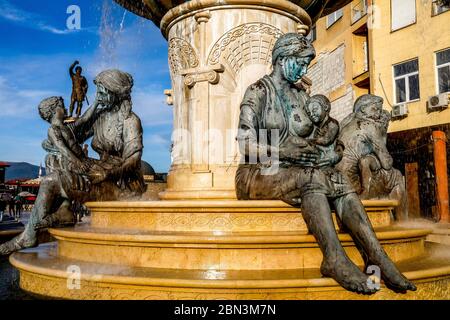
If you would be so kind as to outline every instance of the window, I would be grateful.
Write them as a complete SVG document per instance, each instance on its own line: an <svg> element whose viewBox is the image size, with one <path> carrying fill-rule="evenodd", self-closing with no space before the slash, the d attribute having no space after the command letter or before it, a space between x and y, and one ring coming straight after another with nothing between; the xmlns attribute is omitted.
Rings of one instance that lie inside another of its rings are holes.
<svg viewBox="0 0 450 320"><path fill-rule="evenodd" d="M437 78L438 94L443 93L450 92L450 48L436 53L436 68Z"/></svg>
<svg viewBox="0 0 450 320"><path fill-rule="evenodd" d="M404 63L398 64L393 67L394 76L395 98L396 104L417 100L420 98L419 81L418 63L418 59L415 59Z"/></svg>
<svg viewBox="0 0 450 320"><path fill-rule="evenodd" d="M367 0L359 0L358 2L354 4L352 2L352 11L351 9L352 15L352 23L354 23L361 19L361 18L367 14L367 6L368 8Z"/></svg>
<svg viewBox="0 0 450 320"><path fill-rule="evenodd" d="M444 3L446 1L440 0L433 0L432 7L432 14L433 16L447 11L450 10L450 6L449 5Z"/></svg>
<svg viewBox="0 0 450 320"><path fill-rule="evenodd" d="M368 53L369 49L368 47L368 43L367 39L366 40L363 44L364 56L364 65L363 69L365 73L367 71L369 70Z"/></svg>
<svg viewBox="0 0 450 320"><path fill-rule="evenodd" d="M416 6L415 4L416 0L391 0L391 30L394 31L412 24L416 22Z"/></svg>
<svg viewBox="0 0 450 320"><path fill-rule="evenodd" d="M307 39L308 39L312 42L316 40L317 38L317 32L316 25L315 25L313 26L312 26L311 30L307 37Z"/></svg>
<svg viewBox="0 0 450 320"><path fill-rule="evenodd" d="M327 28L331 27L335 22L343 16L343 10L342 8L332 13L327 16Z"/></svg>

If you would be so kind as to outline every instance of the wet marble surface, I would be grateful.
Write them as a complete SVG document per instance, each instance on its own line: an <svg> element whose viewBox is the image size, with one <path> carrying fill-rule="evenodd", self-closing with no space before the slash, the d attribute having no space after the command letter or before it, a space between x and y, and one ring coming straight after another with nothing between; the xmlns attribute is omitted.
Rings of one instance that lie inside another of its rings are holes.
<svg viewBox="0 0 450 320"><path fill-rule="evenodd" d="M0 300L33 300L36 299L19 288L19 273L9 262L7 257L0 257Z"/></svg>
<svg viewBox="0 0 450 320"><path fill-rule="evenodd" d="M18 270L13 267L9 262L8 257L0 256L0 300L31 300L35 298L20 289L19 284L19 274ZM23 212L21 216L20 220L25 226L29 218L30 212Z"/></svg>

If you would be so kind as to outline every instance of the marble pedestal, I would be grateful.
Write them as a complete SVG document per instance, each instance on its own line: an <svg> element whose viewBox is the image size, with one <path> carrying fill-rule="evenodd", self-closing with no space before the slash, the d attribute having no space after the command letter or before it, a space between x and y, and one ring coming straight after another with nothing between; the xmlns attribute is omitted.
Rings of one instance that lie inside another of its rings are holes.
<svg viewBox="0 0 450 320"><path fill-rule="evenodd" d="M380 292L370 296L359 295L346 291L332 279L322 277L319 271L322 255L313 236L309 234L299 211L279 201L204 201L111 202L88 204L92 212L91 223L72 228L51 229L50 233L56 238L57 242L22 251L11 256L10 261L20 272L20 285L22 289L35 294L68 299L447 299L450 295L450 261L446 246L428 243L424 240L431 230L399 228L391 224L393 201L368 201L365 205L380 241L387 252L408 278L416 283L419 291L396 294L383 286ZM352 240L347 234L339 233L339 237L350 258L362 267L362 260Z"/></svg>
<svg viewBox="0 0 450 320"><path fill-rule="evenodd" d="M192 199L235 199L234 178L240 157L236 140L237 129L241 101L247 87L269 72L271 67L271 51L276 40L282 35L289 32L300 32L306 34L312 21L302 8L288 1L223 1L203 0L187 2L169 11L161 21L161 30L168 40L170 73L172 82L172 89L166 92L170 97L174 114L173 148L172 153L173 162L168 177L168 189L159 196L165 200Z"/></svg>

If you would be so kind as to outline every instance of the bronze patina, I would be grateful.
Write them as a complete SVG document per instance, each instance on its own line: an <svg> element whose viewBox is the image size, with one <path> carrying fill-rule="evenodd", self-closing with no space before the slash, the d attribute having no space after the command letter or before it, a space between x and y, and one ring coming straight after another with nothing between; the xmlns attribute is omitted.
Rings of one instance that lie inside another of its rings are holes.
<svg viewBox="0 0 450 320"><path fill-rule="evenodd" d="M399 170L393 168L393 160L386 146L387 140L387 131L391 116L389 112L382 109L383 99L377 96L366 94L358 98L354 105L354 112L344 119L341 124L341 131L339 137L345 148L342 161L336 166L340 171L345 173L354 188L362 199L366 199L387 198L399 201L399 205L395 210L395 216L397 220L407 219L407 198L405 185L403 177Z"/></svg>
<svg viewBox="0 0 450 320"><path fill-rule="evenodd" d="M140 168L143 145L142 140L143 133L140 119L132 112L131 93L133 80L130 74L117 70L107 70L100 73L94 81L97 87L97 94L95 102L79 119L68 124L63 123L65 110L62 98L52 97L44 100L39 106L39 112L42 118L51 124L48 134L48 139L42 144L49 153L46 161L50 171L42 180L35 204L28 223L23 233L0 246L0 254L4 255L21 249L37 246L37 231L44 227L74 225L75 219L70 206L71 202L83 203L87 201L106 201L138 198L146 189ZM92 138L92 147L100 156L99 160L87 157L81 146L88 138Z"/></svg>
<svg viewBox="0 0 450 320"><path fill-rule="evenodd" d="M309 41L304 36L294 33L288 33L278 39L273 50L273 72L265 76L249 87L246 92L241 104L238 138L242 159L236 174L236 187L238 199L252 200L261 199L279 199L301 208L303 216L309 230L315 237L323 254L321 269L322 274L333 278L341 285L348 290L364 294L373 294L377 289L369 285L368 276L349 259L338 238L331 215L331 206L336 210L337 216L345 230L349 233L359 249L366 265L375 265L379 267L386 286L396 291L416 290L416 286L403 276L385 252L378 240L362 203L348 179L334 167L339 151L336 144L335 152L322 153L313 144L315 139L322 134L316 135L317 130L330 131L337 124L332 121L327 125L319 127L320 123L327 124L325 116L309 118L305 107L309 98L306 92L293 85L306 74L308 66L315 55L315 50Z"/></svg>
<svg viewBox="0 0 450 320"><path fill-rule="evenodd" d="M86 96L88 89L88 83L86 79L82 74L82 70L81 66L75 66L79 64L77 60L69 67L69 74L71 78L72 82L72 89L71 100L69 109L70 117L72 117L74 109L75 103L77 104L76 117L80 117L83 104L83 102L86 98ZM74 71L75 68L75 73Z"/></svg>

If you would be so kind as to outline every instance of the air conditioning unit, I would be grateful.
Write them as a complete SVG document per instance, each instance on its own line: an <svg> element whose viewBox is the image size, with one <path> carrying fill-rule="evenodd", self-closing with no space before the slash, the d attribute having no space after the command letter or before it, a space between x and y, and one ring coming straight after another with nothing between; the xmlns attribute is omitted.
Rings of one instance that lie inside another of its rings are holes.
<svg viewBox="0 0 450 320"><path fill-rule="evenodd" d="M447 93L443 93L441 94L429 97L428 102L428 109L431 110L436 109L440 109L447 108L449 104L449 94Z"/></svg>
<svg viewBox="0 0 450 320"><path fill-rule="evenodd" d="M406 117L408 113L408 108L406 103L401 104L395 105L392 108L391 114L392 118L399 118Z"/></svg>

